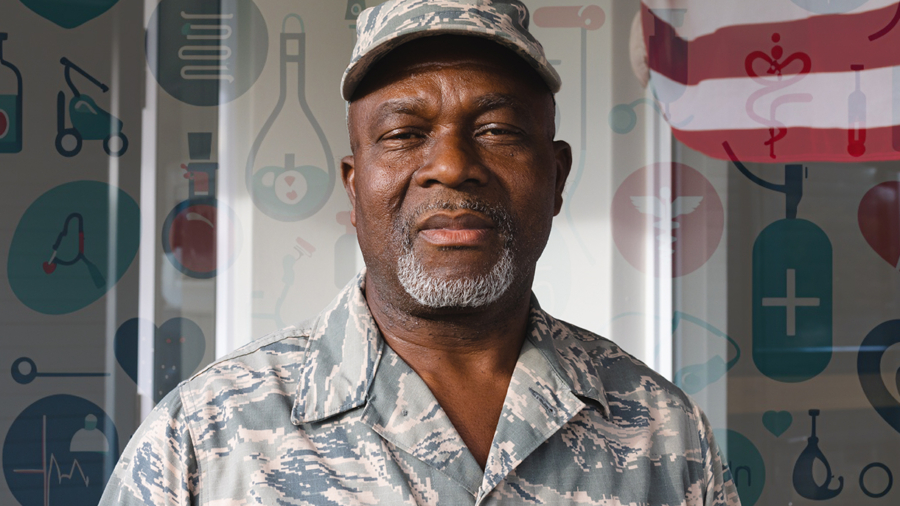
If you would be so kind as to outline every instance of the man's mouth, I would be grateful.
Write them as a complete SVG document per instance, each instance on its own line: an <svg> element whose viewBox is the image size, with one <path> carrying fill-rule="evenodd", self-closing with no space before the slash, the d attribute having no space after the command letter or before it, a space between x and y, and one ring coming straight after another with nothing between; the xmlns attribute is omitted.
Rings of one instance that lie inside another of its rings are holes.
<svg viewBox="0 0 900 506"><path fill-rule="evenodd" d="M492 221L484 216L467 211L451 213L444 211L432 215L421 221L417 228L419 235L428 242L438 246L446 247L459 246L477 246L485 243L490 239L495 227Z"/></svg>

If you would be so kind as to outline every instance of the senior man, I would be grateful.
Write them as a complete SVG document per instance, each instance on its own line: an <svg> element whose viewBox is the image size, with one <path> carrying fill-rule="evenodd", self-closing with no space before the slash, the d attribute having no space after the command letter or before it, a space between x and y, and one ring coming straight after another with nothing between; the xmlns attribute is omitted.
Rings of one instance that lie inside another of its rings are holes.
<svg viewBox="0 0 900 506"><path fill-rule="evenodd" d="M352 155L342 159L342 173L366 268L318 317L251 343L187 380L162 401L131 440L108 486L102 504L282 504L291 505L402 504L455 505L478 504L737 505L737 493L702 412L684 393L607 340L547 315L530 292L537 260L545 246L571 164L570 145L554 139L554 99L561 82L528 29L528 11L518 0L393 0L363 12L358 21L358 42L342 83L343 97L350 102L348 121Z"/></svg>

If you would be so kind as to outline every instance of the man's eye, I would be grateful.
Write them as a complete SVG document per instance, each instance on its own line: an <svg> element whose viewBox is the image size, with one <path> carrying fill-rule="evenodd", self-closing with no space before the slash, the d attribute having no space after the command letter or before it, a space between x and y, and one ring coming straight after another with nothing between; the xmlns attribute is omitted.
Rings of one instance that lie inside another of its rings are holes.
<svg viewBox="0 0 900 506"><path fill-rule="evenodd" d="M390 141L398 141L418 139L418 138L423 137L421 133L415 131L405 130L397 130L388 133L382 137L383 140Z"/></svg>
<svg viewBox="0 0 900 506"><path fill-rule="evenodd" d="M477 131L477 135L492 137L516 137L521 135L521 132L515 129L506 127L496 126L489 126L481 129Z"/></svg>

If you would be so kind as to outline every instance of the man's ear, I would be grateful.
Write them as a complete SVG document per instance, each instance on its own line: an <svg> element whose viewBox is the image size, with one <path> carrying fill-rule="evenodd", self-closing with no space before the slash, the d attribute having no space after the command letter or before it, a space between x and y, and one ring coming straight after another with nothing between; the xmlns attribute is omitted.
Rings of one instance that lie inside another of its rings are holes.
<svg viewBox="0 0 900 506"><path fill-rule="evenodd" d="M341 159L341 172L343 185L350 201L351 207L350 216L351 222L354 227L356 226L356 215L355 211L356 207L355 167L355 161L353 155L348 155Z"/></svg>
<svg viewBox="0 0 900 506"><path fill-rule="evenodd" d="M554 156L556 168L555 199L554 216L558 215L561 210L563 202L563 194L566 182L571 169L573 157L570 145L564 141L554 141Z"/></svg>

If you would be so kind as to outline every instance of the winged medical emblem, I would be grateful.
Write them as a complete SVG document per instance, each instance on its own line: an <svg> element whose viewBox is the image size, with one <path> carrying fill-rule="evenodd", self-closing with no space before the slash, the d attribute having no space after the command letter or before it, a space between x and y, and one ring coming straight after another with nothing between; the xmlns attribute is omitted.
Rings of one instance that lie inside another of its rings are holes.
<svg viewBox="0 0 900 506"><path fill-rule="evenodd" d="M678 196L673 202L671 195L671 189L663 186L660 190L660 196L631 196L630 200L637 210L644 214L650 214L659 220L653 225L662 232L656 236L660 241L660 251L671 255L674 251L674 243L677 239L672 235L672 230L679 228L681 224L675 219L680 216L689 214L696 210L703 200L703 196Z"/></svg>

